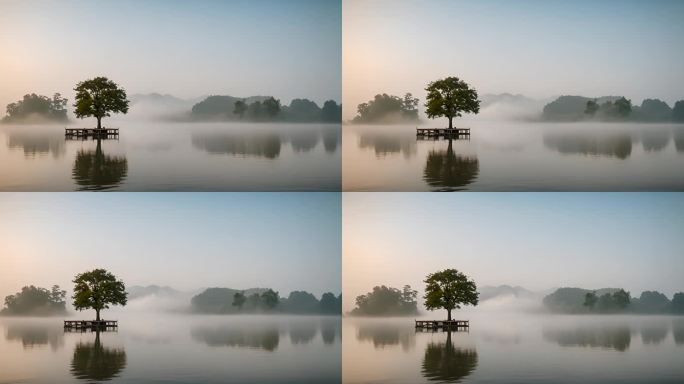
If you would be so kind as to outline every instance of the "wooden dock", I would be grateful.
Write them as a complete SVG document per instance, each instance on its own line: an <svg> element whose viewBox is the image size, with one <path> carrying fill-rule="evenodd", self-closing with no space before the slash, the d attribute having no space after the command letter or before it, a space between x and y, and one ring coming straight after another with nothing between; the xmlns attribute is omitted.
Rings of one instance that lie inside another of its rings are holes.
<svg viewBox="0 0 684 384"><path fill-rule="evenodd" d="M94 320L64 320L64 330L71 330L82 331L84 332L88 330L103 330L118 329L118 321L114 320L102 320L98 321Z"/></svg>
<svg viewBox="0 0 684 384"><path fill-rule="evenodd" d="M444 330L465 330L469 329L469 320L450 320L452 321L444 320L415 320L415 328L419 330L429 330L433 331Z"/></svg>
<svg viewBox="0 0 684 384"><path fill-rule="evenodd" d="M99 129L95 128L65 128L65 138L76 139L85 139L92 138L99 139L118 138L119 134L119 128L103 128Z"/></svg>
<svg viewBox="0 0 684 384"><path fill-rule="evenodd" d="M466 137L470 137L470 128L451 128L453 129L445 128L416 128L416 133L418 137L432 137L436 138L443 137L456 137L456 138L464 136Z"/></svg>

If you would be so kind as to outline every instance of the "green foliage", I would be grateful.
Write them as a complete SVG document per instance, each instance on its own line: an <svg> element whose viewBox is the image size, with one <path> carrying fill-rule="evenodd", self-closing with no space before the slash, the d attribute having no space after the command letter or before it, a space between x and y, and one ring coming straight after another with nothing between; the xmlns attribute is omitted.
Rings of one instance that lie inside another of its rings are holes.
<svg viewBox="0 0 684 384"><path fill-rule="evenodd" d="M127 302L127 295L124 283L116 278L113 274L103 269L94 269L94 270L78 274L73 281L74 285L73 305L76 310L93 309L96 311L96 320L100 321L100 311L104 309L108 309L110 305L120 305L125 306Z"/></svg>
<svg viewBox="0 0 684 384"><path fill-rule="evenodd" d="M239 310L241 310L246 301L246 298L243 292L237 292L233 295L233 299L232 306L236 306Z"/></svg>
<svg viewBox="0 0 684 384"><path fill-rule="evenodd" d="M645 99L638 110L637 116L639 121L656 122L660 122L669 121L672 119L673 113L667 103L658 99Z"/></svg>
<svg viewBox="0 0 684 384"><path fill-rule="evenodd" d="M676 314L684 314L684 292L679 292L674 294L671 303L672 308L672 312Z"/></svg>
<svg viewBox="0 0 684 384"><path fill-rule="evenodd" d="M341 314L341 296L336 298L332 293L324 293L320 301L310 293L302 291L294 291L286 298L281 298L277 292L271 289L256 288L239 291L228 288L209 288L191 299L191 303L193 312L223 314L246 313L274 313L323 314Z"/></svg>
<svg viewBox="0 0 684 384"><path fill-rule="evenodd" d="M411 289L410 285L405 285L402 290L382 285L383 286L375 286L372 291L364 295L361 295L356 298L356 307L352 310L351 314L361 316L410 316L418 314L417 305L417 291Z"/></svg>
<svg viewBox="0 0 684 384"><path fill-rule="evenodd" d="M50 290L32 285L30 286L24 286L20 292L5 297L5 306L0 313L4 315L20 315L41 316L60 315L66 313L66 291L60 289L58 285L54 285Z"/></svg>
<svg viewBox="0 0 684 384"><path fill-rule="evenodd" d="M228 121L237 119L249 121L294 122L341 122L341 107L333 100L326 101L322 110L314 101L306 99L293 99L289 106L282 105L280 101L271 96L254 96L240 99L230 96L213 95L196 104L192 108L191 117L196 120L207 120Z"/></svg>
<svg viewBox="0 0 684 384"><path fill-rule="evenodd" d="M453 128L452 122L453 118L462 116L462 113L479 113L480 101L476 90L469 87L467 83L457 77L449 77L429 83L425 90L428 92L425 105L426 109L426 114L429 118L444 117L448 118L449 122L449 128Z"/></svg>
<svg viewBox="0 0 684 384"><path fill-rule="evenodd" d="M426 284L424 299L425 299L424 306L429 310L443 309L447 310L448 316L447 320L451 320L451 311L455 309L460 309L462 305L471 305L476 306L478 303L478 294L476 285L474 281L469 279L466 275L454 269L445 269L428 275L424 281Z"/></svg>
<svg viewBox="0 0 684 384"><path fill-rule="evenodd" d="M358 105L357 110L358 114L352 121L355 123L389 123L416 122L419 120L418 115L418 108L419 100L413 97L411 93L407 93L403 98L396 96L383 93L375 95L374 99Z"/></svg>
<svg viewBox="0 0 684 384"><path fill-rule="evenodd" d="M337 104L334 100L327 100L324 104L321 110L321 121L326 122L333 123L342 121L342 106Z"/></svg>
<svg viewBox="0 0 684 384"><path fill-rule="evenodd" d="M676 122L684 122L684 100L678 100L674 105L672 112L672 120Z"/></svg>
<svg viewBox="0 0 684 384"><path fill-rule="evenodd" d="M239 100L234 103L234 107L233 114L237 114L240 118L241 120L244 116L244 115L248 108L248 105L243 100Z"/></svg>
<svg viewBox="0 0 684 384"><path fill-rule="evenodd" d="M3 118L3 122L12 123L30 122L34 120L42 121L63 122L68 122L66 105L68 100L61 97L61 93L55 93L52 99L46 96L33 93L24 95L22 100L8 104L6 108L7 115Z"/></svg>
<svg viewBox="0 0 684 384"><path fill-rule="evenodd" d="M587 292L585 295L585 300L583 305L589 308L590 310L594 308L598 300L598 298L595 292Z"/></svg>
<svg viewBox="0 0 684 384"><path fill-rule="evenodd" d="M97 128L101 128L101 118L108 117L113 113L120 113L127 114L129 105L125 90L121 88L115 83L105 77L97 77L78 83L75 89L76 93L76 100L74 113L78 118L91 117L95 117L98 123Z"/></svg>
<svg viewBox="0 0 684 384"><path fill-rule="evenodd" d="M599 109L599 104L595 101L597 100L589 100L588 102L587 100L586 108L584 113L591 116L594 116Z"/></svg>
<svg viewBox="0 0 684 384"><path fill-rule="evenodd" d="M655 291L644 291L636 301L635 299L634 308L635 312L642 313L665 313L669 312L671 308L671 304L668 298L663 294L659 292Z"/></svg>

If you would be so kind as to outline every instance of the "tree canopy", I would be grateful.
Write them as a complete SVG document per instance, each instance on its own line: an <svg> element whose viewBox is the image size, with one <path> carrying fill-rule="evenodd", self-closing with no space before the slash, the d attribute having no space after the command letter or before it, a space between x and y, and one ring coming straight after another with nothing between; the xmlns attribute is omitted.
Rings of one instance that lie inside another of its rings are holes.
<svg viewBox="0 0 684 384"><path fill-rule="evenodd" d="M417 291L411 289L410 285L405 285L402 290L395 288L383 285L381 286L375 286L372 291L366 294L358 296L355 301L357 306L351 312L352 315L365 316L410 316L418 314L417 303Z"/></svg>
<svg viewBox="0 0 684 384"><path fill-rule="evenodd" d="M448 314L447 320L452 320L451 315L452 310L456 309L460 309L462 305L477 305L479 296L475 282L462 273L455 269L445 269L428 275L424 281L426 285L424 298L425 300L424 304L427 310L446 309Z"/></svg>
<svg viewBox="0 0 684 384"><path fill-rule="evenodd" d="M671 301L662 293L655 291L645 291L638 298L632 297L629 292L621 288L603 288L596 290L590 290L579 288L560 288L543 298L543 304L549 311L557 313L650 313L654 314L663 313L677 313L679 306L681 305L684 312L684 293L676 293ZM681 304L675 303L675 299L682 300Z"/></svg>
<svg viewBox="0 0 684 384"><path fill-rule="evenodd" d="M111 116L111 113L120 113L127 114L129 107L129 102L124 89L120 88L117 84L105 77L98 77L80 82L74 89L76 92L76 100L74 112L77 118L94 117L97 119L97 128L101 129L101 118Z"/></svg>
<svg viewBox="0 0 684 384"><path fill-rule="evenodd" d="M76 275L73 281L74 284L73 305L76 310L93 309L96 311L96 320L100 322L100 312L104 309L108 309L110 305L120 305L125 306L127 303L127 295L124 283L116 278L113 274L103 269L96 269Z"/></svg>
<svg viewBox="0 0 684 384"><path fill-rule="evenodd" d="M426 109L425 113L429 118L446 117L449 122L449 129L453 128L452 121L454 117L460 117L464 113L479 113L480 105L480 101L476 90L470 88L468 84L456 77L449 77L438 80L429 83L425 90L428 92L425 105Z"/></svg>
<svg viewBox="0 0 684 384"><path fill-rule="evenodd" d="M329 292L323 294L320 301L311 293L303 291L292 291L287 298L280 297L279 293L269 288L253 288L245 290L236 290L229 288L209 288L190 299L193 312L223 314L246 313L288 313L311 314L341 314L341 295L336 297Z"/></svg>
<svg viewBox="0 0 684 384"><path fill-rule="evenodd" d="M415 122L419 121L418 112L419 99L413 97L411 93L406 93L403 98L396 96L384 93L375 95L374 99L358 105L357 110L358 114L351 122L370 124L377 123L394 124L406 122Z"/></svg>
<svg viewBox="0 0 684 384"><path fill-rule="evenodd" d="M7 105L6 110L7 115L3 118L2 122L13 123L19 123L36 121L41 122L45 121L50 122L64 122L68 121L66 105L68 100L61 97L61 93L55 93L52 98L45 96L32 93L23 96L23 99Z"/></svg>
<svg viewBox="0 0 684 384"><path fill-rule="evenodd" d="M59 285L54 285L50 290L32 285L30 286L24 286L21 291L13 295L6 296L4 301L5 306L0 313L7 315L18 315L41 316L60 315L66 313L66 291L60 289Z"/></svg>

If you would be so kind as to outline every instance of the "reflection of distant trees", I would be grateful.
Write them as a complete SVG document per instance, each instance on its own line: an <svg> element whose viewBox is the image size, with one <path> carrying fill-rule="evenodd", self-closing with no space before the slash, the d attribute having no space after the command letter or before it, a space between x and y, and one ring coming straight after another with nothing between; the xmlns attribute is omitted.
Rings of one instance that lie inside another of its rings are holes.
<svg viewBox="0 0 684 384"><path fill-rule="evenodd" d="M323 142L326 152L330 153L334 153L337 149L338 145L341 140L341 127L338 125L328 125L323 128L322 135Z"/></svg>
<svg viewBox="0 0 684 384"><path fill-rule="evenodd" d="M74 377L78 379L90 381L105 381L110 380L118 376L125 368L127 360L126 353L122 348L109 348L102 345L100 341L100 332L97 331L95 341L91 343L87 343L79 342L75 347L71 367L71 372Z"/></svg>
<svg viewBox="0 0 684 384"><path fill-rule="evenodd" d="M289 333L291 344L308 344L313 340L316 335L317 331L316 325L312 323L306 322L295 322L290 325Z"/></svg>
<svg viewBox="0 0 684 384"><path fill-rule="evenodd" d="M281 147L281 139L279 135L270 133L262 134L225 134L221 133L201 134L197 133L192 135L192 143L195 147L206 151L211 154L225 154L237 156L247 156L262 157L270 159L275 159L280 155Z"/></svg>
<svg viewBox="0 0 684 384"><path fill-rule="evenodd" d="M669 142L671 133L669 129L665 129L660 127L652 126L654 127L648 127L642 130L641 135L641 139L644 150L649 151L659 151L665 148Z"/></svg>
<svg viewBox="0 0 684 384"><path fill-rule="evenodd" d="M391 154L399 153L403 153L407 158L416 153L416 140L414 135L404 135L396 132L360 131L359 146L362 149L367 148L371 148L374 150L376 157L384 157Z"/></svg>
<svg viewBox="0 0 684 384"><path fill-rule="evenodd" d="M668 330L667 325L663 323L650 323L641 327L641 336L643 344L659 344L663 342L667 336Z"/></svg>
<svg viewBox="0 0 684 384"><path fill-rule="evenodd" d="M341 320L339 317L331 318L326 318L321 320L321 336L324 344L334 344L336 340L341 339Z"/></svg>
<svg viewBox="0 0 684 384"><path fill-rule="evenodd" d="M543 139L544 145L548 148L553 149L563 154L578 154L590 156L594 156L615 157L619 159L626 159L631 155L632 147L632 139L627 133L607 134L573 133L545 133Z"/></svg>
<svg viewBox="0 0 684 384"><path fill-rule="evenodd" d="M476 350L471 348L461 348L454 346L451 340L451 332L447 332L447 337L446 342L438 343L431 342L427 345L422 366L422 375L429 381L433 381L445 383L457 383L471 374L477 368L478 362L478 355Z"/></svg>
<svg viewBox="0 0 684 384"><path fill-rule="evenodd" d="M292 147L295 152L308 152L315 148L318 142L319 138L318 133L312 135L312 132L302 131L293 132L290 136L290 143Z"/></svg>
<svg viewBox="0 0 684 384"><path fill-rule="evenodd" d="M684 152L684 127L675 127L674 130L673 134L673 138L677 152Z"/></svg>
<svg viewBox="0 0 684 384"><path fill-rule="evenodd" d="M433 150L428 154L424 172L424 179L427 184L436 189L442 191L454 191L463 189L477 179L479 171L479 162L477 158L458 155L453 152L452 141L450 139L446 151L441 151Z"/></svg>
<svg viewBox="0 0 684 384"><path fill-rule="evenodd" d="M59 135L53 132L37 131L37 132L24 129L21 131L15 131L13 130L8 132L8 140L7 144L10 149L21 148L26 156L34 157L37 155L51 153L56 158L63 156L65 152L64 138L60 131Z"/></svg>
<svg viewBox="0 0 684 384"><path fill-rule="evenodd" d="M684 319L682 318L675 318L673 321L673 336L674 340L677 345L684 345Z"/></svg>
<svg viewBox="0 0 684 384"><path fill-rule="evenodd" d="M619 326L614 326L580 327L572 329L564 329L544 330L543 337L547 340L555 342L559 345L565 347L585 347L611 349L619 351L625 351L629 348L631 341L631 332L629 327L624 324Z"/></svg>
<svg viewBox="0 0 684 384"><path fill-rule="evenodd" d="M411 350L415 345L415 332L411 329L404 327L400 327L390 324L364 324L359 326L357 333L357 340L362 341L371 341L376 349L381 349L390 346L401 345L403 350Z"/></svg>
<svg viewBox="0 0 684 384"><path fill-rule="evenodd" d="M88 150L79 150L76 156L72 172L72 176L75 182L80 186L79 190L103 190L117 187L126 178L128 169L127 159L122 156L113 156L105 155L101 147L101 140L97 140L96 151Z"/></svg>
<svg viewBox="0 0 684 384"><path fill-rule="evenodd" d="M63 332L60 328L56 328L45 325L33 324L26 324L11 322L7 323L6 339L9 341L21 341L24 349L27 349L49 345L52 350L56 350L64 346Z"/></svg>
<svg viewBox="0 0 684 384"><path fill-rule="evenodd" d="M279 330L273 326L266 326L262 328L251 327L245 328L236 328L225 326L220 327L199 327L192 330L191 333L193 339L204 343L209 346L216 347L231 347L261 349L267 351L275 351L279 344L280 337Z"/></svg>

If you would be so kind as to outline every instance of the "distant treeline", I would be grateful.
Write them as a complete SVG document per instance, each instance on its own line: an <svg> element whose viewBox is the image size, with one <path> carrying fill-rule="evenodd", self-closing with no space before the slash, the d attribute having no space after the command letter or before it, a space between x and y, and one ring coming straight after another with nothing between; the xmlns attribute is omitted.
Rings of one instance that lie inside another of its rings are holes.
<svg viewBox="0 0 684 384"><path fill-rule="evenodd" d="M630 293L621 288L604 288L596 290L591 290L579 288L560 288L545 297L543 301L545 308L554 313L631 313L654 314L684 314L684 292L675 293L671 301L662 293L655 291L643 291L639 297L631 297Z"/></svg>
<svg viewBox="0 0 684 384"><path fill-rule="evenodd" d="M33 93L24 95L23 99L13 103L6 105L6 115L1 122L12 123L35 122L64 122L68 121L66 105L68 100L61 97L61 93L55 93L52 98L45 96Z"/></svg>
<svg viewBox="0 0 684 384"><path fill-rule="evenodd" d="M32 316L44 316L61 315L66 313L66 291L60 289L59 285L54 285L50 290L32 285L30 286L24 286L21 291L13 295L6 296L4 302L5 307L0 312L3 315Z"/></svg>
<svg viewBox="0 0 684 384"><path fill-rule="evenodd" d="M336 296L332 293L324 293L319 301L313 294L303 291L293 291L286 297L280 297L278 293L271 289L254 288L245 290L239 290L227 288L209 288L191 299L191 311L197 313L227 314L250 313L278 313L301 314L326 314L337 315L341 314L341 295Z"/></svg>
<svg viewBox="0 0 684 384"><path fill-rule="evenodd" d="M412 316L418 314L417 303L417 291L411 289L410 285L405 285L402 290L383 285L381 286L375 286L372 291L366 294L356 297L356 306L350 313L350 315L359 316Z"/></svg>
<svg viewBox="0 0 684 384"><path fill-rule="evenodd" d="M306 99L293 99L289 105L282 105L280 101L271 96L255 96L244 98L238 98L231 96L210 96L192 107L191 116L192 120L231 121L259 121L282 122L323 122L330 123L341 122L342 106L331 100L326 101L321 109L314 101Z"/></svg>
<svg viewBox="0 0 684 384"><path fill-rule="evenodd" d="M554 101L546 105L543 110L543 119L551 121L581 121L586 120L609 121L661 122L684 122L684 100L677 101L672 109L666 102L656 99L645 99L640 106L632 105L631 100L621 96L605 96L597 98L591 98L580 96L561 96Z"/></svg>
<svg viewBox="0 0 684 384"><path fill-rule="evenodd" d="M411 93L406 93L403 98L396 96L384 93L375 95L374 99L367 102L357 105L357 115L352 121L353 123L364 124L386 124L411 123L419 121L418 110L419 99L413 97Z"/></svg>

